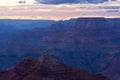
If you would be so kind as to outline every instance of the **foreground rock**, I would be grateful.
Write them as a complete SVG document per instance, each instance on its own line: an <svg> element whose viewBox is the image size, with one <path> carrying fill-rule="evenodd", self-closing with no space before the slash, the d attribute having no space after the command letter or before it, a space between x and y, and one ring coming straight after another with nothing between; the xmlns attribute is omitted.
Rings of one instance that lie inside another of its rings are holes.
<svg viewBox="0 0 120 80"><path fill-rule="evenodd" d="M83 70L75 68L68 67L68 66L53 59L52 59L49 57L45 55L42 56L37 60L31 58L27 58L22 61L17 65L16 66L15 68L7 71L1 71L0 74L0 80L109 80L108 78L100 74L96 75L93 75Z"/></svg>

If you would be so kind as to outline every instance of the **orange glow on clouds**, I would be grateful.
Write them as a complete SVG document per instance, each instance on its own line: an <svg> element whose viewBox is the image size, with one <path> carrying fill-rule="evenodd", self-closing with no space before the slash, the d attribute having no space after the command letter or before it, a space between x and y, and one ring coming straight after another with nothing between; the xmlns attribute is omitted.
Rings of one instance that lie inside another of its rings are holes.
<svg viewBox="0 0 120 80"><path fill-rule="evenodd" d="M52 20L61 20L63 18L52 16L48 16L44 17L40 16L35 17L33 16L0 16L0 19L22 19L20 20L24 19L28 20L26 19L38 20L42 20L40 19L45 20L49 19Z"/></svg>
<svg viewBox="0 0 120 80"><path fill-rule="evenodd" d="M52 5L36 4L32 5L12 6L1 6L0 9L0 19L50 19L55 20L66 19L80 17L110 17L114 18L119 17L120 19L120 6L118 4L114 4L115 7L115 5L119 8L115 9L112 9L110 5L104 5L109 3L105 3L103 4L97 4L99 5L93 4L95 5L91 4L71 4L73 5L69 4L56 5ZM104 8L109 8L107 9Z"/></svg>

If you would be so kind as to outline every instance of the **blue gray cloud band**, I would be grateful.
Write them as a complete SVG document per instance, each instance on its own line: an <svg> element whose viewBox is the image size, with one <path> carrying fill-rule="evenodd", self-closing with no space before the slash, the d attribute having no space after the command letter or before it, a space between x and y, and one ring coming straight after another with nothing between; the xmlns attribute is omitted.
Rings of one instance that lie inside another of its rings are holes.
<svg viewBox="0 0 120 80"><path fill-rule="evenodd" d="M99 3L103 3L109 0L36 0L37 3L48 4L70 4L83 3L96 3L94 4ZM115 0L110 0L113 1L117 1Z"/></svg>

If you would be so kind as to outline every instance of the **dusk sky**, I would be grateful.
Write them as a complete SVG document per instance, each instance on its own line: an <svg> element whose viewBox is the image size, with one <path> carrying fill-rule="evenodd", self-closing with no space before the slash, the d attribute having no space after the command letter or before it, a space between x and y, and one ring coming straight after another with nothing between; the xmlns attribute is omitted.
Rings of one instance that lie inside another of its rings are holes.
<svg viewBox="0 0 120 80"><path fill-rule="evenodd" d="M66 19L80 17L111 17L120 18L120 0L0 0L0 19L51 19L53 20Z"/></svg>

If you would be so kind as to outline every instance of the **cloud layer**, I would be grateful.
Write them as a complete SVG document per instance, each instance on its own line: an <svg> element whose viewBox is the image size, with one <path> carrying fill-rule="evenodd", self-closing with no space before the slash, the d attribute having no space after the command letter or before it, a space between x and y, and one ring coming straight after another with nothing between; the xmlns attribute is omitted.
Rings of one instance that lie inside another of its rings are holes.
<svg viewBox="0 0 120 80"><path fill-rule="evenodd" d="M115 5L111 6L112 5L105 5L109 3L104 4L100 3L102 4L96 5L88 4L90 5L84 4L73 4L71 5L67 4L69 5L64 4L58 5L49 5L43 4L27 6L27 5L22 6L6 7L0 7L0 18L4 18L5 20L5 18L14 19L54 19L52 20L68 19L78 17L120 17L120 10L119 6L117 7L112 7ZM105 7L102 7L103 6Z"/></svg>
<svg viewBox="0 0 120 80"><path fill-rule="evenodd" d="M33 0L25 0L30 2L26 2L32 5L25 5L9 6L0 6L0 19L7 19L5 18L14 19L53 19L55 20L66 19L78 17L119 17L120 19L120 0L109 1L105 0L96 0L93 5L92 1L94 0L88 0L86 1L90 3L83 3L80 1L86 2L82 0L70 0L72 1L64 0L65 1L59 0L37 0L38 4L31 4L35 1ZM55 4L59 4L60 5L55 5Z"/></svg>
<svg viewBox="0 0 120 80"><path fill-rule="evenodd" d="M50 4L68 4L81 3L102 3L107 1L109 0L36 0L37 3Z"/></svg>

